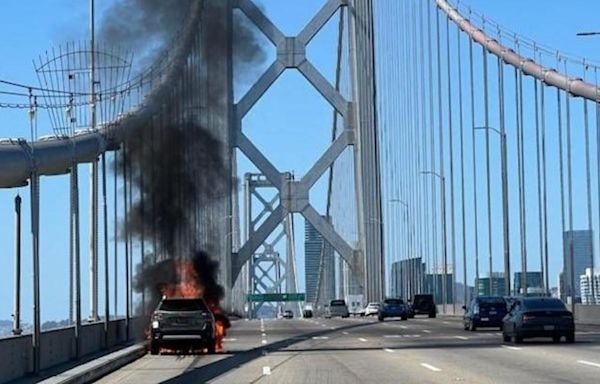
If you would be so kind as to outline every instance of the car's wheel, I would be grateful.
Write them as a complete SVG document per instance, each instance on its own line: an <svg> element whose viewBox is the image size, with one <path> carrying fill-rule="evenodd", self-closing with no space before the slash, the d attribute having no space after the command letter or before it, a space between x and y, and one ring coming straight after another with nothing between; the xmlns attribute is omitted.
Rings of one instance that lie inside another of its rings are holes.
<svg viewBox="0 0 600 384"><path fill-rule="evenodd" d="M575 342L575 334L576 333L572 332L568 334L567 334L566 338L566 342L571 344Z"/></svg>
<svg viewBox="0 0 600 384"><path fill-rule="evenodd" d="M561 336L557 334L555 335L553 335L552 338L553 343L559 343L560 341Z"/></svg>
<svg viewBox="0 0 600 384"><path fill-rule="evenodd" d="M429 316L429 318L436 318L436 314L434 313L430 313Z"/></svg>
<svg viewBox="0 0 600 384"><path fill-rule="evenodd" d="M384 322L384 317L380 315L378 317L378 321L382 322L383 320Z"/></svg>
<svg viewBox="0 0 600 384"><path fill-rule="evenodd" d="M463 323L463 328L464 330L468 330L469 328L468 323L464 322Z"/></svg>
<svg viewBox="0 0 600 384"><path fill-rule="evenodd" d="M216 346L214 340L209 340L208 345L207 343L207 348L208 354L215 354L216 352Z"/></svg>
<svg viewBox="0 0 600 384"><path fill-rule="evenodd" d="M523 337L517 334L514 334L511 338L511 342L514 344L521 344L523 341Z"/></svg>
<svg viewBox="0 0 600 384"><path fill-rule="evenodd" d="M503 342L507 343L511 341L511 337L508 335L503 333Z"/></svg>
<svg viewBox="0 0 600 384"><path fill-rule="evenodd" d="M160 345L155 341L151 341L150 347L150 351L151 355L158 355L160 351Z"/></svg>
<svg viewBox="0 0 600 384"><path fill-rule="evenodd" d="M407 316L403 316L402 315L401 320L405 321L409 318Z"/></svg>
<svg viewBox="0 0 600 384"><path fill-rule="evenodd" d="M472 332L476 331L477 329L476 325L471 321L469 325L469 330Z"/></svg>

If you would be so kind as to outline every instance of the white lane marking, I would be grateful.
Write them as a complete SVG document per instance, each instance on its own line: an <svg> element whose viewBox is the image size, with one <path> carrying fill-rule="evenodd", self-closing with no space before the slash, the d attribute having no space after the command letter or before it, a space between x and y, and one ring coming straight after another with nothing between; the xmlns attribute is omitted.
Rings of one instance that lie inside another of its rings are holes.
<svg viewBox="0 0 600 384"><path fill-rule="evenodd" d="M263 366L263 375L271 375L271 368L268 366Z"/></svg>
<svg viewBox="0 0 600 384"><path fill-rule="evenodd" d="M266 337L266 333L263 332L261 335L262 337Z"/></svg>
<svg viewBox="0 0 600 384"><path fill-rule="evenodd" d="M335 330L337 328L333 327L330 327L331 330Z"/></svg>
<svg viewBox="0 0 600 384"><path fill-rule="evenodd" d="M322 327L328 327L324 324L322 324Z"/></svg>
<svg viewBox="0 0 600 384"><path fill-rule="evenodd" d="M404 335L405 338L418 338L422 336L418 334L414 334L412 335Z"/></svg>
<svg viewBox="0 0 600 384"><path fill-rule="evenodd" d="M403 336L401 335L383 335L383 338L400 338Z"/></svg>
<svg viewBox="0 0 600 384"><path fill-rule="evenodd" d="M426 363L421 363L420 365L425 368L435 372L440 372L441 370L441 369Z"/></svg>
<svg viewBox="0 0 600 384"><path fill-rule="evenodd" d="M464 336L455 336L456 339L465 340L469 340L469 338Z"/></svg>
<svg viewBox="0 0 600 384"><path fill-rule="evenodd" d="M385 351L389 353L394 353L394 350L389 348L384 348L384 352Z"/></svg>
<svg viewBox="0 0 600 384"><path fill-rule="evenodd" d="M578 360L577 362L580 364L589 366L597 368L600 368L600 364L598 363L588 361L584 360Z"/></svg>
<svg viewBox="0 0 600 384"><path fill-rule="evenodd" d="M497 336L502 336L502 333L498 332L494 334Z"/></svg>
<svg viewBox="0 0 600 384"><path fill-rule="evenodd" d="M312 337L313 340L326 340L330 338L326 336L315 336L317 337Z"/></svg>
<svg viewBox="0 0 600 384"><path fill-rule="evenodd" d="M263 343L261 344L267 344L267 340L262 339L264 340L260 341Z"/></svg>
<svg viewBox="0 0 600 384"><path fill-rule="evenodd" d="M449 324L449 322L447 321L443 321L443 324Z"/></svg>
<svg viewBox="0 0 600 384"><path fill-rule="evenodd" d="M428 333L429 334L433 332L430 330L423 330L424 333Z"/></svg>
<svg viewBox="0 0 600 384"><path fill-rule="evenodd" d="M341 332L345 335L348 335L349 333L345 331Z"/></svg>
<svg viewBox="0 0 600 384"><path fill-rule="evenodd" d="M223 341L231 342L236 341L238 340L235 338L224 338Z"/></svg>
<svg viewBox="0 0 600 384"><path fill-rule="evenodd" d="M363 338L359 338L358 340L362 342L367 342L367 339Z"/></svg>
<svg viewBox="0 0 600 384"><path fill-rule="evenodd" d="M511 350L520 350L522 349L521 347L517 347L511 346L503 345L500 347L505 348Z"/></svg>
<svg viewBox="0 0 600 384"><path fill-rule="evenodd" d="M402 329L408 329L408 327L403 325L398 326Z"/></svg>

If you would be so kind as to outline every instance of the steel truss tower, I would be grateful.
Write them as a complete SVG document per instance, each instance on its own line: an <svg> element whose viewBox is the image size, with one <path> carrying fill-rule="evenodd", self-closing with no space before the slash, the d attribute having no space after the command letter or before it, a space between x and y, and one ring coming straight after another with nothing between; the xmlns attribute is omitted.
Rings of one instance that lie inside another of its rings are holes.
<svg viewBox="0 0 600 384"><path fill-rule="evenodd" d="M295 248L293 232L293 219L290 213L283 223L276 231L271 241L265 240L260 249L253 254L249 262L249 280L248 293L254 294L275 293L297 293L295 258ZM265 197L261 190L272 189L273 185L261 174L246 174L244 187L245 191L245 225L247 238L255 229L258 223L267 215L274 210L279 198L278 194L271 198ZM260 302L249 302L249 318L255 318L261 307L268 306L275 312L280 311L286 304L282 303ZM285 239L285 257L275 248ZM260 204L259 210L255 213L253 199L257 199ZM299 303L295 304L297 317L300 313ZM287 178L292 179L291 173L286 173ZM295 306L291 304L286 307L291 309Z"/></svg>
<svg viewBox="0 0 600 384"><path fill-rule="evenodd" d="M308 220L350 267L354 274L363 285L366 301L379 301L384 293L384 259L382 245L381 189L379 172L375 104L375 83L373 45L373 13L372 0L329 0L297 36L285 36L251 0L236 0L231 3L249 18L276 48L277 54L274 61L258 80L233 108L232 127L230 134L232 147L240 149L279 193L279 203L257 229L252 228L246 241L231 259L231 285L235 282L242 268L277 227L290 213L298 213ZM300 180L290 179L276 168L242 131L242 120L276 80L287 69L297 69L341 116L344 122L344 130ZM321 216L310 203L309 190L348 146L353 147L354 154L356 203L358 208L358 244L355 248L346 242L328 221ZM342 7L346 7L349 18L348 36L352 93L352 100L346 100L306 57L306 47L322 28Z"/></svg>

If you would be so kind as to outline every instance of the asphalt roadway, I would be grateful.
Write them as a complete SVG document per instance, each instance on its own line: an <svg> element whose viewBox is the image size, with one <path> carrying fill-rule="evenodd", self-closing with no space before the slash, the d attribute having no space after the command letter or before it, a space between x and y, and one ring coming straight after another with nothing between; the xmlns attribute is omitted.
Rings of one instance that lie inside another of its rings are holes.
<svg viewBox="0 0 600 384"><path fill-rule="evenodd" d="M225 341L226 352L214 355L179 356L175 355L146 356L100 380L103 384L150 383L336 383L564 383L600 383L600 327L578 325L575 344L554 344L548 339L533 339L519 345L503 344L499 329L484 329L473 332L463 330L459 321L452 318L417 318L408 321L390 320L380 323L373 319L312 319L235 321Z"/></svg>

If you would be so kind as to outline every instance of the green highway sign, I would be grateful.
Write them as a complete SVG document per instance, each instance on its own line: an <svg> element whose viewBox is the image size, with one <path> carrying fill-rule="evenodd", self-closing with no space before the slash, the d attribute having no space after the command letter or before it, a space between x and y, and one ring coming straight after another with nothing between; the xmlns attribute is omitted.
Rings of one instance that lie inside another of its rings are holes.
<svg viewBox="0 0 600 384"><path fill-rule="evenodd" d="M268 293L266 294L248 294L246 299L250 302L284 302L301 301L305 301L305 293Z"/></svg>

